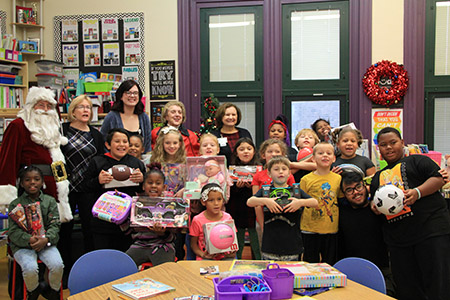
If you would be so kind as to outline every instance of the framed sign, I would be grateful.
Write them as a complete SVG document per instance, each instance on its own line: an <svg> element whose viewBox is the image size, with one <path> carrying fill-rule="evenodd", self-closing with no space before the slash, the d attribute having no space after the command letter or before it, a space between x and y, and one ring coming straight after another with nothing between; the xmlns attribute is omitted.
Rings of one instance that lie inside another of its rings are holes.
<svg viewBox="0 0 450 300"><path fill-rule="evenodd" d="M176 99L175 88L175 61L173 60L171 61L154 61L149 63L150 74L150 100L161 100Z"/></svg>

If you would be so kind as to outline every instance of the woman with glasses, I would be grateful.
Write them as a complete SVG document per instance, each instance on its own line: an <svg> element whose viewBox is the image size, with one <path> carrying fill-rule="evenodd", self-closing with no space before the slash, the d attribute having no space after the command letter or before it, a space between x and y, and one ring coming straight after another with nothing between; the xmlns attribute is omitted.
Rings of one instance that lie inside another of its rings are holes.
<svg viewBox="0 0 450 300"><path fill-rule="evenodd" d="M123 128L128 132L130 136L140 134L144 139L144 148L145 153L151 151L151 128L149 116L144 112L144 105L141 100L143 95L143 93L137 82L133 80L126 80L121 83L115 94L116 99L110 111L105 118L102 124L101 131L105 138L110 129L117 128Z"/></svg>
<svg viewBox="0 0 450 300"><path fill-rule="evenodd" d="M90 161L93 157L104 153L104 140L102 135L99 131L89 124L92 119L92 103L89 97L85 95L80 95L73 100L68 109L68 122L62 124L63 134L68 139L68 143L61 148L66 160L66 170L68 173L69 185L69 201L73 215L77 207L79 214L83 236L84 247L84 251L88 252L93 250L93 240L90 228L90 222L92 217L91 210L94 203L85 202L88 198L85 194L79 191L79 185L84 178L83 175ZM73 221L61 224L60 237L58 245L65 267L65 276L68 276L70 270L73 262L71 260L71 251L72 247L71 236L74 223Z"/></svg>

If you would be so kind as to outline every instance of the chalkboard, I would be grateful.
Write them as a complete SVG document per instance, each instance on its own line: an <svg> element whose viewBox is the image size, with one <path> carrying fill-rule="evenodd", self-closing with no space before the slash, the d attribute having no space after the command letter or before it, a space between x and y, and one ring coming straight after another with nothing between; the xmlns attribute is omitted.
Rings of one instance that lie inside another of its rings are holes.
<svg viewBox="0 0 450 300"><path fill-rule="evenodd" d="M128 66L125 60L125 50L126 44L133 43L139 43L140 53L139 61L135 64L138 68L138 82L142 90L145 86L145 75L144 26L144 13L140 12L133 13L122 13L100 14L74 15L54 16L54 56L56 61L62 62L63 48L64 45L76 45L79 61L78 67L73 67L83 73L96 72L99 79L101 73L122 74L122 67ZM83 20L87 20L94 19L98 20L99 33L102 33L102 18L118 18L118 25L117 40L108 40L100 34L98 41L83 41ZM120 56L118 62L113 65L105 65L105 60L101 59L102 63L98 66L85 66L84 61L84 51L85 45L100 44L100 58L103 58L103 49L114 43L118 44ZM74 40L63 42L61 37L62 25L62 20L76 20L78 27L78 38ZM129 37L130 32L124 32L123 23L125 18L139 18L139 34L132 40L125 40L125 36Z"/></svg>
<svg viewBox="0 0 450 300"><path fill-rule="evenodd" d="M150 76L150 100L159 100L176 99L175 88L175 60L169 61L155 61L149 62Z"/></svg>

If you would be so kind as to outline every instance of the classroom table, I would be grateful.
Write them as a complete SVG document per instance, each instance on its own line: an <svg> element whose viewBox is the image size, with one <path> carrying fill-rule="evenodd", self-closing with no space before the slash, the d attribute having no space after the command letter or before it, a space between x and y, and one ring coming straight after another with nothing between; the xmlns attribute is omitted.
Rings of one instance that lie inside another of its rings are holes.
<svg viewBox="0 0 450 300"><path fill-rule="evenodd" d="M214 295L214 289L211 277L199 275L200 267L205 267L218 264L220 272L229 270L232 261L187 261L183 260L176 263L170 262L154 267L145 270L83 292L69 297L68 300L108 300L121 300L118 293L111 288L111 285L137 279L148 277L176 288L176 290L171 292L152 297L151 299L158 300L162 299L166 300L195 294L202 295ZM347 279L347 286L333 289L323 293L313 296L318 300L357 300L364 299L383 300L394 299L388 296ZM293 300L301 297L294 294ZM127 300L132 298L123 297Z"/></svg>

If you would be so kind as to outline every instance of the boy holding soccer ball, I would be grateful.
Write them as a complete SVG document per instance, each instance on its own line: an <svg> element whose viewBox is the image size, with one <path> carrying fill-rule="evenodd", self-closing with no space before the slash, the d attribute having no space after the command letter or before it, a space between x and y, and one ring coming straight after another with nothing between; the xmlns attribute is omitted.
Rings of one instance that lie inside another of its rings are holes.
<svg viewBox="0 0 450 300"><path fill-rule="evenodd" d="M391 184L396 186L404 191L404 209L396 215L390 216L383 216L383 234L390 251L391 267L397 287L397 296L401 299L447 299L450 294L450 218L445 201L439 191L445 182L439 171L439 166L426 156L420 155L413 155L405 157L403 152L404 144L400 134L395 128L388 127L382 129L378 134L377 140L381 155L388 164L386 168L376 173L371 183L371 194L374 195L379 186ZM376 205L372 202L372 211L377 212Z"/></svg>

